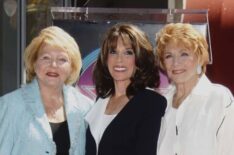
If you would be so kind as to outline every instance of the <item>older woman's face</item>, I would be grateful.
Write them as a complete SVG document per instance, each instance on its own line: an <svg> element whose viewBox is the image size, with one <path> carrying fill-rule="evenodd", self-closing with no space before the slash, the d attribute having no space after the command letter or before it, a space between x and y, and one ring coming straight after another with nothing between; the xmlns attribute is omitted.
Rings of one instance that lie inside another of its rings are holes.
<svg viewBox="0 0 234 155"><path fill-rule="evenodd" d="M61 87L67 79L71 73L71 63L68 54L62 50L58 48L55 48L51 46L47 45L42 45L42 47L39 52L38 55L37 59L34 65L34 68L40 85L52 87Z"/></svg>
<svg viewBox="0 0 234 155"><path fill-rule="evenodd" d="M133 75L136 67L135 66L135 54L130 43L128 43L124 44L123 40L120 38L118 38L117 42L117 46L115 50L111 51L109 51L107 61L108 68L111 75L114 80L115 83L125 83L127 86L130 82L130 79Z"/></svg>
<svg viewBox="0 0 234 155"><path fill-rule="evenodd" d="M163 56L163 60L166 71L170 80L172 80L175 84L179 84L183 83L192 82L193 80L197 80L198 76L196 70L198 64L198 60L196 55L195 55L193 51L190 50L185 48L182 44L180 44L173 42L168 42L170 43L166 45L165 51Z"/></svg>

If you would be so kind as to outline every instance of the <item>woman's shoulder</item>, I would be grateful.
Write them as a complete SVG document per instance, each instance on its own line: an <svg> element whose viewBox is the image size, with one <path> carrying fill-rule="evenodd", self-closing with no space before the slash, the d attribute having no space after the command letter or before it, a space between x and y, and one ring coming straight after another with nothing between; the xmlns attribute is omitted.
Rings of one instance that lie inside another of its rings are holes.
<svg viewBox="0 0 234 155"><path fill-rule="evenodd" d="M223 118L228 116L228 115L232 116L234 112L234 100L233 95L229 89L225 86L220 84L211 83L209 95L207 97L206 104L208 108L212 110L210 111L216 114L214 115L220 116L215 120L223 121Z"/></svg>
<svg viewBox="0 0 234 155"><path fill-rule="evenodd" d="M221 84L213 83L212 82L211 89L212 93L218 94L231 97L233 96L229 88Z"/></svg>
<svg viewBox="0 0 234 155"><path fill-rule="evenodd" d="M5 103L6 104L10 106L10 105L15 104L16 107L18 104L16 104L22 101L22 88L18 88L20 89L17 89L4 95L1 97L0 96L0 100L1 104Z"/></svg>
<svg viewBox="0 0 234 155"><path fill-rule="evenodd" d="M203 75L200 79L198 84L197 84L196 88L194 92L197 94L199 94L203 96L213 96L215 99L215 97L219 97L223 98L224 97L233 98L233 96L230 90L225 86L224 85L211 82L206 75Z"/></svg>
<svg viewBox="0 0 234 155"><path fill-rule="evenodd" d="M68 104L72 104L77 108L83 112L86 113L90 109L93 104L94 101L89 98L83 94L78 90L80 89L72 86L66 86L65 91L65 97L68 102Z"/></svg>
<svg viewBox="0 0 234 155"><path fill-rule="evenodd" d="M167 105L167 103L166 98L159 94L159 93L152 89L147 89L149 88L142 90L137 96L136 101L143 103L144 104L139 104L145 108L147 108L147 107L153 111L157 111L159 110L164 111Z"/></svg>
<svg viewBox="0 0 234 155"><path fill-rule="evenodd" d="M217 100L218 101L223 101L220 103L224 103L225 105L223 106L228 106L231 102L233 105L234 97L233 99L233 94L231 92L226 86L219 84L212 83L210 91L210 97L212 97L212 98Z"/></svg>
<svg viewBox="0 0 234 155"><path fill-rule="evenodd" d="M80 89L78 87L68 86L67 85L67 90L66 88L67 93L74 96L75 97L79 98L79 99L89 103L91 104L93 101L89 98L80 92Z"/></svg>
<svg viewBox="0 0 234 155"><path fill-rule="evenodd" d="M17 116L23 115L26 108L25 109L25 105L23 101L22 94L22 88L20 88L4 95L5 96L0 97L0 107L1 105L0 112L0 120L4 120L11 121L16 120L20 117L14 117Z"/></svg>
<svg viewBox="0 0 234 155"><path fill-rule="evenodd" d="M198 84L194 90L193 92L193 96L202 100L205 99L204 101L206 106L212 109L212 108L221 111L225 111L231 104L233 107L233 96L231 92L228 88L223 85L211 82L205 75L201 77Z"/></svg>
<svg viewBox="0 0 234 155"><path fill-rule="evenodd" d="M140 96L142 96L142 98L149 99L154 101L155 100L159 100L163 102L166 102L166 100L164 96L163 96L158 92L153 89L149 88L148 88L144 89L144 90L140 92Z"/></svg>

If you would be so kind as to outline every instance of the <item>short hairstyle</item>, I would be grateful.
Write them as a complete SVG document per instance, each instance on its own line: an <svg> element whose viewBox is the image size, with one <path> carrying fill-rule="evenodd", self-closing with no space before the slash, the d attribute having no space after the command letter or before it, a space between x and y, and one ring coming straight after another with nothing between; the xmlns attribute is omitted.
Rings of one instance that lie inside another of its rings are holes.
<svg viewBox="0 0 234 155"><path fill-rule="evenodd" d="M112 78L108 69L107 62L108 55L109 51L115 50L117 46L117 41L120 36L124 43L130 43L132 47L135 54L135 60L136 70L134 74L131 78L131 82L127 88L126 93L128 97L135 95L136 92L147 87L154 88L159 85L159 73L158 68L153 51L153 48L146 34L136 26L131 24L124 23L120 23L113 26L107 31L101 46L101 50L94 68L93 75L93 79L96 86L96 92L98 97L104 98L114 94L114 82Z"/></svg>
<svg viewBox="0 0 234 155"><path fill-rule="evenodd" d="M190 24L186 23L171 23L166 25L157 33L156 34L156 54L159 60L160 65L163 70L165 70L165 66L163 57L165 50L166 45L170 42L172 41L178 44L181 44L186 48L194 52L198 59L198 63L201 65L202 69L202 73L205 73L206 69L206 65L209 63L209 59L208 46L206 39L203 35Z"/></svg>
<svg viewBox="0 0 234 155"><path fill-rule="evenodd" d="M71 74L65 82L65 84L71 84L75 82L79 77L80 72L82 65L81 55L80 52L79 47L73 37L71 36L66 32L62 29L56 26L51 26L41 30L38 36L35 37L27 47L24 54L24 63L26 71L26 82L28 83L32 81L32 80L36 75L34 68L34 65L38 57L38 54L43 44L44 45L45 44L62 50L68 54L69 58L71 61L71 66L72 70Z"/></svg>

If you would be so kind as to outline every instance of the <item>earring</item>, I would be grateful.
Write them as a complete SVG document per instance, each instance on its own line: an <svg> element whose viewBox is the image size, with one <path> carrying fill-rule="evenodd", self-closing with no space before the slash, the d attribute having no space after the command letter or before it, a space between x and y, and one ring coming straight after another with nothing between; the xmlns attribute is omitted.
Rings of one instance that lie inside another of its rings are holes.
<svg viewBox="0 0 234 155"><path fill-rule="evenodd" d="M196 71L199 76L202 72L202 69L200 64L198 64Z"/></svg>

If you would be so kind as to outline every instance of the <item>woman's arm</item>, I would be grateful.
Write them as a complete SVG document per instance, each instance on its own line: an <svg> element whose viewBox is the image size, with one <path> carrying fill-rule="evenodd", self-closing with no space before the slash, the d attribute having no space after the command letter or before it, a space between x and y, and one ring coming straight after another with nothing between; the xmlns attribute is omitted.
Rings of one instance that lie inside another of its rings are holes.
<svg viewBox="0 0 234 155"><path fill-rule="evenodd" d="M225 111L223 119L218 130L217 137L217 142L218 148L217 155L234 155L234 101L232 96L230 92L229 94L231 95L226 95L225 93L225 96L222 101L223 102L225 102L225 108L224 112Z"/></svg>
<svg viewBox="0 0 234 155"><path fill-rule="evenodd" d="M0 155L10 155L13 147L14 142L13 139L13 134L12 119L12 115L15 115L10 110L9 104L5 101L4 100L3 96L1 99L0 97ZM15 117L17 117L16 115Z"/></svg>

